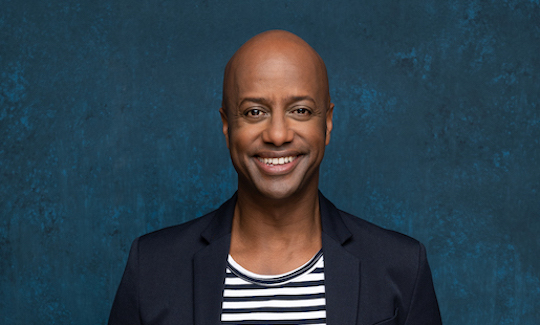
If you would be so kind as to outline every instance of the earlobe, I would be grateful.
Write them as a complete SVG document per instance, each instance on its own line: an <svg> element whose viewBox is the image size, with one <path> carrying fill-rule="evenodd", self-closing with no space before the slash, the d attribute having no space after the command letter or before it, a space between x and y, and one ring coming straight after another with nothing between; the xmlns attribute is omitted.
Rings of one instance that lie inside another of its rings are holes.
<svg viewBox="0 0 540 325"><path fill-rule="evenodd" d="M332 103L331 102L326 112L326 137L325 144L328 145L330 140L330 136L333 126L333 114L334 104Z"/></svg>
<svg viewBox="0 0 540 325"><path fill-rule="evenodd" d="M222 131L225 136L227 147L228 149L229 147L229 143L228 124L228 120L227 115L224 108L222 106L219 110L222 122Z"/></svg>

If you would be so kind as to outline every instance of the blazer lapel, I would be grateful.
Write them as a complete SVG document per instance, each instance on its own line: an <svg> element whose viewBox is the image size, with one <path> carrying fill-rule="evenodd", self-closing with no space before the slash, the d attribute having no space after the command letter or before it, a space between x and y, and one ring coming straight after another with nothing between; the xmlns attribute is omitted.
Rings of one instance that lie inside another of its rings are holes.
<svg viewBox="0 0 540 325"><path fill-rule="evenodd" d="M357 319L360 282L360 261L346 250L343 246L352 235L347 228L342 219L336 207L320 194L319 197L322 226L322 238L325 274L326 316L328 325L341 325L356 324Z"/></svg>
<svg viewBox="0 0 540 325"><path fill-rule="evenodd" d="M215 215L209 225L200 236L209 244L194 255L193 265L194 275L194 323L198 325L213 325L221 323L222 295L226 270L227 257L229 252L230 244L230 238L232 219L236 202L236 193L231 199L226 202L217 210Z"/></svg>
<svg viewBox="0 0 540 325"><path fill-rule="evenodd" d="M213 242L195 255L194 260L194 316L195 324L200 325L210 325L221 324L222 295L226 268L226 263L229 250L230 239L230 235L221 238Z"/></svg>

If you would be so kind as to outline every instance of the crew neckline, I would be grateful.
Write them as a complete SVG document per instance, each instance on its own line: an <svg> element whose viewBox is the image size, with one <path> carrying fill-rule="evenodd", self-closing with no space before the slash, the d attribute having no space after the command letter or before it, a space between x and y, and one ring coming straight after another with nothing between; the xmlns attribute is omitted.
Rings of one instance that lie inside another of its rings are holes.
<svg viewBox="0 0 540 325"><path fill-rule="evenodd" d="M271 286L282 285L294 279L310 272L315 269L318 261L322 258L323 253L322 248L307 262L295 269L285 273L274 275L265 275L252 272L246 269L236 262L230 254L228 255L227 266L233 274L242 279L249 282L265 286Z"/></svg>

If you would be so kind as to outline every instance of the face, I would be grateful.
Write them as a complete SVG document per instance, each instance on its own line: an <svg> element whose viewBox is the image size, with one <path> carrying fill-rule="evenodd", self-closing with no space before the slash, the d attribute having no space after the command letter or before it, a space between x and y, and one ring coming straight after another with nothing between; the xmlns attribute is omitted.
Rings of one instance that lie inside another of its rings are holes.
<svg viewBox="0 0 540 325"><path fill-rule="evenodd" d="M329 101L323 76L316 65L302 57L291 55L270 55L266 54L239 65L232 77L233 87L229 87L227 110L221 109L223 128L233 164L238 174L238 184L239 190L273 199L286 199L307 190L317 190L318 186L319 167L323 158L325 147L329 142L332 125L332 117L333 105Z"/></svg>

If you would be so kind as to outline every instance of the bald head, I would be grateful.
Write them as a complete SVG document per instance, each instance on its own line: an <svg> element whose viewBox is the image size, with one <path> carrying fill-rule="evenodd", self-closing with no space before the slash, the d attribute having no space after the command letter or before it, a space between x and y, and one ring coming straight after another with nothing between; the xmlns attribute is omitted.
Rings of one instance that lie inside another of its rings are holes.
<svg viewBox="0 0 540 325"><path fill-rule="evenodd" d="M296 202L306 195L317 197L319 170L326 146L329 142L332 125L333 104L330 103L326 70L324 63L317 53L304 41L295 35L285 31L276 30L259 34L248 41L236 52L227 65L224 78L223 105L220 110L223 126L223 131L233 164L238 174L238 196L251 196L256 201L262 198L277 200L291 199Z"/></svg>
<svg viewBox="0 0 540 325"><path fill-rule="evenodd" d="M227 111L238 104L238 99L235 95L238 91L238 86L246 76L247 73L264 69L275 69L276 63L285 69L293 67L302 73L308 73L313 75L316 80L321 95L326 97L325 102L330 105L330 100L326 68L324 62L315 50L301 38L289 32L281 30L272 30L256 35L241 46L229 61L225 69L223 88L223 98L222 105Z"/></svg>

